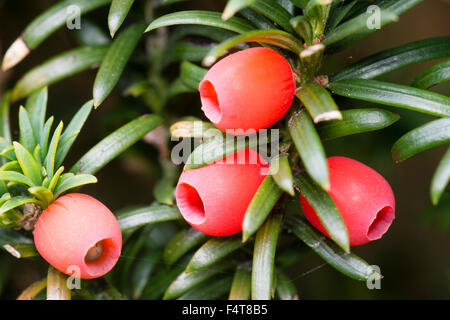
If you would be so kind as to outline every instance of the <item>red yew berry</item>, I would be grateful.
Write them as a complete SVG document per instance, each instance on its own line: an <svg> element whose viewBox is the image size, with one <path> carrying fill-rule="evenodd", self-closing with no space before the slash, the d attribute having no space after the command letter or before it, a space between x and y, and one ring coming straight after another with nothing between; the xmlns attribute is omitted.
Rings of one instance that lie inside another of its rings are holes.
<svg viewBox="0 0 450 320"><path fill-rule="evenodd" d="M278 121L288 110L292 102L295 91L295 84L292 70L287 60L277 52L271 49L262 47L257 47L240 51L226 57L214 65L206 74L199 87L203 111L208 119L220 129L224 131L240 129L245 130L253 129L257 131L268 127Z"/></svg>
<svg viewBox="0 0 450 320"><path fill-rule="evenodd" d="M348 231L350 245L361 245L373 240L379 239L387 231L395 217L395 201L392 189L386 180L378 173L371 168L355 160L344 157L329 157L328 161L330 180L330 188L329 193L341 214ZM329 236L315 212L305 198L301 194L300 199L302 208L305 215L312 225L324 234L329 237Z"/></svg>
<svg viewBox="0 0 450 320"><path fill-rule="evenodd" d="M203 233L214 236L227 236L241 231L245 213L249 204L268 171L268 165L258 153L250 148L233 154L206 166L192 170L184 171L180 176L176 190L176 198L178 207L185 220L192 226Z"/></svg>
<svg viewBox="0 0 450 320"><path fill-rule="evenodd" d="M118 260L121 252L122 240L121 231L117 220L111 211L99 201L87 195L72 193L59 198L43 211L37 222L34 233L35 244L38 251L45 260L61 272L76 276L78 274L80 278L87 279L96 278L102 276L110 271Z"/></svg>

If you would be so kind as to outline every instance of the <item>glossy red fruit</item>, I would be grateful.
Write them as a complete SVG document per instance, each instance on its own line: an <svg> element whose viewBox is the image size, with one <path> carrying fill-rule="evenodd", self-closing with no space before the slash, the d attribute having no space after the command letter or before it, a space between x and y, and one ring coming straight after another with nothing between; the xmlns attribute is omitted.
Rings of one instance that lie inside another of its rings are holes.
<svg viewBox="0 0 450 320"><path fill-rule="evenodd" d="M121 252L122 240L121 231L117 220L111 211L99 201L85 194L72 193L59 198L43 211L36 224L34 234L34 239L37 250L45 260L61 272L87 279L100 277L109 272L114 266L118 260Z"/></svg>
<svg viewBox="0 0 450 320"><path fill-rule="evenodd" d="M197 169L185 171L180 176L176 190L176 198L178 207L185 220L192 226L203 233L214 236L226 236L242 231L242 224L245 213L249 204L268 171L268 165L256 151L247 148L206 166Z"/></svg>
<svg viewBox="0 0 450 320"><path fill-rule="evenodd" d="M225 57L213 66L206 74L199 87L203 111L208 119L220 129L224 131L241 129L246 130L252 129L256 131L269 127L280 119L290 107L295 93L295 85L292 70L287 60L277 52L268 48L258 47L243 50Z"/></svg>
<svg viewBox="0 0 450 320"><path fill-rule="evenodd" d="M349 234L350 245L361 245L373 240L379 239L389 228L395 217L395 201L393 192L387 181L378 173L371 168L355 160L344 157L329 157L328 161L330 180L330 188L329 193L335 203L341 214ZM324 234L328 236L328 234L314 211L305 198L301 194L300 198L302 208L306 217L310 222L314 226Z"/></svg>

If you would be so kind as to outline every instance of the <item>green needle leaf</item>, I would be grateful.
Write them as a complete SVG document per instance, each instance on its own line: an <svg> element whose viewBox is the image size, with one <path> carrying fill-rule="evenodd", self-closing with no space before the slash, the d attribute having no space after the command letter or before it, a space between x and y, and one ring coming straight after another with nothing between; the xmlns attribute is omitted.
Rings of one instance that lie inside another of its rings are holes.
<svg viewBox="0 0 450 320"><path fill-rule="evenodd" d="M54 199L53 194L50 190L44 187L38 186L34 187L28 188L28 192L32 195L39 199L44 206L42 209L45 209L52 201Z"/></svg>
<svg viewBox="0 0 450 320"><path fill-rule="evenodd" d="M0 155L7 159L11 161L15 160L16 158L13 145L8 141L2 137L0 135Z"/></svg>
<svg viewBox="0 0 450 320"><path fill-rule="evenodd" d="M31 257L39 255L38 254L33 243L33 240L22 235L20 232L5 228L0 228L0 247L8 252L17 258L24 258Z"/></svg>
<svg viewBox="0 0 450 320"><path fill-rule="evenodd" d="M185 0L161 0L160 3L161 6L165 6L173 4L178 2L187 1Z"/></svg>
<svg viewBox="0 0 450 320"><path fill-rule="evenodd" d="M313 30L309 20L310 19L305 16L296 16L290 20L290 23L296 32L301 36L308 46L312 44L314 37Z"/></svg>
<svg viewBox="0 0 450 320"><path fill-rule="evenodd" d="M59 181L60 175L61 177L63 170L64 172L64 168L62 165L55 173L50 181L48 185L48 189L52 192L54 192L56 186ZM70 174L68 174L72 177L74 175Z"/></svg>
<svg viewBox="0 0 450 320"><path fill-rule="evenodd" d="M50 181L53 177L55 166L55 158L57 149L60 139L61 131L62 133L63 124L61 121L55 130L51 140L47 155L45 159L46 170L47 172L47 177L48 177Z"/></svg>
<svg viewBox="0 0 450 320"><path fill-rule="evenodd" d="M355 79L353 78L369 79L374 78L406 66L431 60L450 56L450 36L445 36L417 41L379 52L366 58L339 71L332 76L330 81L334 82L346 79Z"/></svg>
<svg viewBox="0 0 450 320"><path fill-rule="evenodd" d="M44 125L45 121L45 116L47 107L48 93L47 87L44 88L29 96L26 102L26 109L28 112L33 130L35 141L39 142Z"/></svg>
<svg viewBox="0 0 450 320"><path fill-rule="evenodd" d="M162 204L173 205L174 201L174 190L178 179L176 167L170 160L166 160L161 162L163 173L161 177L154 186L153 190L153 194L156 201Z"/></svg>
<svg viewBox="0 0 450 320"><path fill-rule="evenodd" d="M305 9L308 4L309 0L290 0L294 5L301 9Z"/></svg>
<svg viewBox="0 0 450 320"><path fill-rule="evenodd" d="M189 273L185 272L181 273L170 285L166 291L163 298L164 300L173 299L178 297L189 291L207 280L215 277L222 274L223 272L232 267L235 263L231 262L213 266L209 269Z"/></svg>
<svg viewBox="0 0 450 320"><path fill-rule="evenodd" d="M431 148L445 143L450 142L450 118L443 118L441 119L435 120L410 131L396 141L392 148L393 159L397 162L401 162L418 153Z"/></svg>
<svg viewBox="0 0 450 320"><path fill-rule="evenodd" d="M278 24L282 28L290 33L294 32L294 31L290 23L292 16L286 9L274 1L268 0L257 0L249 4L249 8L264 16L274 22Z"/></svg>
<svg viewBox="0 0 450 320"><path fill-rule="evenodd" d="M202 80L206 74L207 70L187 61L183 61L181 64L180 69L180 79L187 85L191 88L195 90L198 90L199 85Z"/></svg>
<svg viewBox="0 0 450 320"><path fill-rule="evenodd" d="M450 98L443 95L402 85L366 79L349 79L331 83L330 82L329 87L333 93L355 99L378 103L385 105L393 106L412 110L436 116L450 116Z"/></svg>
<svg viewBox="0 0 450 320"><path fill-rule="evenodd" d="M5 250L15 257L20 259L21 258L27 258L40 256L36 249L34 245L28 244L24 244L10 245L8 244L4 246Z"/></svg>
<svg viewBox="0 0 450 320"><path fill-rule="evenodd" d="M270 165L270 170L273 180L277 183L278 187L292 196L294 196L294 192L292 172L289 162L289 154L280 154L272 158Z"/></svg>
<svg viewBox="0 0 450 320"><path fill-rule="evenodd" d="M327 23L327 30L332 30L336 28L336 27L346 16L357 2L357 0L353 0L353 1L346 3L335 1L333 2L329 17Z"/></svg>
<svg viewBox="0 0 450 320"><path fill-rule="evenodd" d="M299 55L302 49L299 40L288 33L280 30L257 30L255 31L251 31L228 39L215 46L211 49L203 60L202 64L208 67L212 65L215 61L229 50L238 44L246 42L257 42L271 44L291 51Z"/></svg>
<svg viewBox="0 0 450 320"><path fill-rule="evenodd" d="M78 175L71 176L65 179L60 178L55 188L54 195L54 199L58 198L61 194L71 189L76 188L83 185L95 183L97 182L97 180L95 176L88 174L76 174Z"/></svg>
<svg viewBox="0 0 450 320"><path fill-rule="evenodd" d="M39 144L41 148L40 150L41 152L41 158L43 159L45 158L47 154L48 144L51 128L54 120L54 117L52 116L46 121L42 130L42 133L40 137L40 144Z"/></svg>
<svg viewBox="0 0 450 320"><path fill-rule="evenodd" d="M174 81L169 89L169 96L171 97L181 93L188 92L195 92L198 90L199 84L204 77L207 71L207 69L202 68L188 61L182 61L180 67L180 75L178 79Z"/></svg>
<svg viewBox="0 0 450 320"><path fill-rule="evenodd" d="M232 276L218 276L212 283L204 282L182 295L177 300L216 300L224 295L229 292L232 280Z"/></svg>
<svg viewBox="0 0 450 320"><path fill-rule="evenodd" d="M11 142L10 120L9 117L11 91L7 91L3 96L0 103L0 137L2 137L7 141Z"/></svg>
<svg viewBox="0 0 450 320"><path fill-rule="evenodd" d="M131 121L115 131L102 140L89 151L74 165L70 171L74 173L85 173L94 174L113 159L119 155L142 138L146 134L162 123L162 119L158 116L154 115L145 115Z"/></svg>
<svg viewBox="0 0 450 320"><path fill-rule="evenodd" d="M208 11L194 10L189 11L183 11L167 14L152 21L145 31L146 32L162 27L177 25L189 24L204 25L229 30L238 33L244 33L255 28L246 22L246 21L239 18L233 17L224 22L221 18L221 13Z"/></svg>
<svg viewBox="0 0 450 320"><path fill-rule="evenodd" d="M307 3L306 7L304 9L306 16L310 17L317 20L321 20L327 17L327 10L332 1L333 0L309 0Z"/></svg>
<svg viewBox="0 0 450 320"><path fill-rule="evenodd" d="M222 260L231 253L243 246L243 244L239 235L229 237L215 237L209 240L200 247L195 253L187 267L186 270L187 273L198 271L210 267L216 263Z"/></svg>
<svg viewBox="0 0 450 320"><path fill-rule="evenodd" d="M258 29L275 29L277 28L275 24L265 17L264 16L249 8L243 8L238 14L247 20Z"/></svg>
<svg viewBox="0 0 450 320"><path fill-rule="evenodd" d="M32 21L26 28L22 34L8 49L3 60L2 69L5 70L9 69L22 60L29 54L30 50L35 48L41 43L50 35L60 27L65 24L73 20L81 15L97 8L110 2L112 0L65 0L57 3L45 11Z"/></svg>
<svg viewBox="0 0 450 320"><path fill-rule="evenodd" d="M77 41L80 45L87 46L105 45L111 42L111 37L98 25L94 23L86 18L83 18L83 24L81 29L76 29L72 31L74 31L74 35Z"/></svg>
<svg viewBox="0 0 450 320"><path fill-rule="evenodd" d="M282 272L278 270L277 275L277 287L276 289L278 297L282 300L298 300L299 298L297 290L295 286L291 280Z"/></svg>
<svg viewBox="0 0 450 320"><path fill-rule="evenodd" d="M94 82L93 93L94 106L97 107L102 103L112 90L116 84L126 64L134 50L143 33L145 26L143 23L136 23L122 31L114 40L111 44L101 64Z"/></svg>
<svg viewBox="0 0 450 320"><path fill-rule="evenodd" d="M263 181L259 187L249 205L245 214L242 226L243 226L242 235L244 242L248 240L260 227L264 222L281 196L282 192L273 180L272 176L268 175Z"/></svg>
<svg viewBox="0 0 450 320"><path fill-rule="evenodd" d="M27 110L22 106L20 106L19 111L19 121L20 137L20 141L21 143L26 149L31 151L35 149L36 144L35 137L30 119Z"/></svg>
<svg viewBox="0 0 450 320"><path fill-rule="evenodd" d="M21 293L18 297L17 300L31 300L35 298L40 292L46 288L47 284L47 279L45 278L41 280L34 282L24 290Z"/></svg>
<svg viewBox="0 0 450 320"><path fill-rule="evenodd" d="M426 89L443 82L450 81L450 59L439 63L438 63L428 68L418 75L413 81L412 86L422 89Z"/></svg>
<svg viewBox="0 0 450 320"><path fill-rule="evenodd" d="M272 292L274 288L275 253L278 239L279 232L281 227L282 215L280 214L275 214L271 216L259 230L256 235L254 247L252 271L252 277L251 296L253 300L270 300L272 296Z"/></svg>
<svg viewBox="0 0 450 320"><path fill-rule="evenodd" d="M141 227L148 224L152 224L166 221L177 220L181 219L182 217L179 211L176 207L163 205L150 205L152 206L147 206L129 210L119 214L117 216L121 230L124 231Z"/></svg>
<svg viewBox="0 0 450 320"><path fill-rule="evenodd" d="M34 158L38 164L39 165L41 166L42 165L42 161L40 151L40 145L36 145L35 149L34 147L33 156Z"/></svg>
<svg viewBox="0 0 450 320"><path fill-rule="evenodd" d="M10 193L6 192L0 197L0 205L4 204L7 201L11 199L11 197Z"/></svg>
<svg viewBox="0 0 450 320"><path fill-rule="evenodd" d="M20 166L18 162L19 161L13 160L6 163L1 167L0 166L0 171L11 171L20 172L21 170Z"/></svg>
<svg viewBox="0 0 450 320"><path fill-rule="evenodd" d="M441 160L433 176L430 189L432 204L437 205L441 196L444 191L450 180L450 147Z"/></svg>
<svg viewBox="0 0 450 320"><path fill-rule="evenodd" d="M189 42L183 41L178 41L173 44L168 50L167 55L163 58L165 58L164 65L165 66L169 65L175 62L186 60L188 61L197 62L202 61L207 54L210 50L213 44L197 44Z"/></svg>
<svg viewBox="0 0 450 320"><path fill-rule="evenodd" d="M32 154L19 143L17 142L13 142L14 148L15 153L20 166L24 175L30 179L35 185L39 185L42 181L41 171L39 165L33 157Z"/></svg>
<svg viewBox="0 0 450 320"><path fill-rule="evenodd" d="M1 171L0 174L0 180L5 181L13 181L18 182L25 185L30 186L34 186L33 182L28 178L24 175L20 173L12 171Z"/></svg>
<svg viewBox="0 0 450 320"><path fill-rule="evenodd" d="M176 234L169 242L166 246L164 250L163 255L164 260L167 265L171 265L176 262L185 254L192 249L196 247L205 241L209 238L206 234L200 232L193 228L189 228L181 231Z"/></svg>
<svg viewBox="0 0 450 320"><path fill-rule="evenodd" d="M301 174L296 177L295 182L300 189L302 195L312 207L330 236L341 248L347 252L350 251L349 239L346 227L341 215L329 194L312 181L310 177L306 174Z"/></svg>
<svg viewBox="0 0 450 320"><path fill-rule="evenodd" d="M342 115L333 99L326 89L316 83L307 83L298 89L296 95L303 103L313 119L314 123L325 121L338 119L338 120L342 119Z"/></svg>
<svg viewBox="0 0 450 320"><path fill-rule="evenodd" d="M235 135L227 134L226 136L218 129L216 130L209 130L208 135L214 136L214 137L199 145L189 156L186 161L184 169L189 170L199 168L225 157L226 156L247 148L253 148L261 144L265 144L269 141L267 135L258 134L242 135Z"/></svg>
<svg viewBox="0 0 450 320"><path fill-rule="evenodd" d="M384 0L382 1L376 2L380 9L389 11L399 16L416 5L423 1L421 0ZM375 28L371 29L364 29L364 30L351 35L331 45L329 48L332 52L339 50L369 35L378 30ZM363 3L362 7L362 11L367 11L368 6L372 4L368 2L366 7Z"/></svg>
<svg viewBox="0 0 450 320"><path fill-rule="evenodd" d="M110 32L112 38L115 34L118 29L119 29L126 17L134 1L135 0L112 0L108 17L108 25Z"/></svg>
<svg viewBox="0 0 450 320"><path fill-rule="evenodd" d="M326 155L319 137L316 131L311 118L306 110L304 108L298 112L294 113L289 120L288 125L289 132L306 169L311 176L323 189L328 190L329 188L329 179L328 166L326 160Z"/></svg>
<svg viewBox="0 0 450 320"><path fill-rule="evenodd" d="M334 120L320 123L318 126L318 132L322 140L330 140L345 136L377 130L387 127L399 120L400 116L391 112L382 109L372 108L365 109L356 109L346 110L341 112L343 119L341 120Z"/></svg>
<svg viewBox="0 0 450 320"><path fill-rule="evenodd" d="M323 40L322 43L326 46L336 42L345 38L353 34L358 33L362 31L368 31L372 30L368 28L368 21L373 14L372 12L370 13L365 13L343 23L329 32ZM391 22L398 21L398 16L394 13L387 10L380 10L380 27L381 27Z"/></svg>
<svg viewBox="0 0 450 320"><path fill-rule="evenodd" d="M74 13L73 10L69 10L69 7L76 6L80 14L84 14L101 6L108 4L111 0L64 0L66 1L61 1L49 8L31 22L24 31L22 37L29 48L34 49L51 34L56 30L67 22Z"/></svg>
<svg viewBox="0 0 450 320"><path fill-rule="evenodd" d="M131 276L131 280L133 291L132 295L133 299L139 299L141 296L146 285L149 281L152 273L160 260L162 254L161 251L156 251L152 249L143 255L141 259L137 261L136 265Z"/></svg>
<svg viewBox="0 0 450 320"><path fill-rule="evenodd" d="M93 101L91 100L86 102L74 116L66 128L62 133L59 140L62 142L58 146L56 153L55 160L55 167L61 166L66 156L77 137L79 132L82 128L89 115L92 110L93 105Z"/></svg>
<svg viewBox="0 0 450 320"><path fill-rule="evenodd" d="M177 277L184 269L188 261L187 257L183 259L178 263L168 270L166 268L162 268L157 271L152 278L152 281L148 282L144 289L142 294L141 299L161 299L165 291L168 287Z"/></svg>
<svg viewBox="0 0 450 320"><path fill-rule="evenodd" d="M346 252L340 248L332 241L317 232L307 223L303 221L303 219L296 217L288 217L287 222L290 230L300 239L318 254L323 259L334 268L353 279L361 281L380 279L381 275L376 272L374 268L369 265L363 260L354 254Z"/></svg>
<svg viewBox="0 0 450 320"><path fill-rule="evenodd" d="M0 214L4 213L10 210L14 209L23 205L27 203L34 203L40 205L39 201L31 197L25 196L17 196L5 202L0 208Z"/></svg>
<svg viewBox="0 0 450 320"><path fill-rule="evenodd" d="M234 276L228 299L231 300L249 300L251 293L251 264L244 262L237 266Z"/></svg>
<svg viewBox="0 0 450 320"><path fill-rule="evenodd" d="M222 15L222 20L227 20L234 16L237 12L246 7L250 4L256 0L228 0L228 1Z"/></svg>
<svg viewBox="0 0 450 320"><path fill-rule="evenodd" d="M214 41L215 42L220 42L225 40L230 37L235 35L235 33L231 31L204 25L189 24L187 25L180 26L174 29L170 36L169 41L173 43L177 41L185 39L189 37L196 36L206 38Z"/></svg>
<svg viewBox="0 0 450 320"><path fill-rule="evenodd" d="M27 72L16 84L12 93L12 100L14 101L27 96L37 90L65 78L85 70L101 62L106 53L108 47L104 46L93 46L91 47L83 47L72 50L56 56Z"/></svg>

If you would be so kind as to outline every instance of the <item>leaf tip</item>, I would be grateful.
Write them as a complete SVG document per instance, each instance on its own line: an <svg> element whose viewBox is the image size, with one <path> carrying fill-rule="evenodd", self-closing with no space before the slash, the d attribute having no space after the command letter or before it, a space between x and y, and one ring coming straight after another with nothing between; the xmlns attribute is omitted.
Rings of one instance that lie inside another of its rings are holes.
<svg viewBox="0 0 450 320"><path fill-rule="evenodd" d="M440 194L437 193L432 190L431 195L431 199L432 205L436 206L437 205L438 205L440 197Z"/></svg>
<svg viewBox="0 0 450 320"><path fill-rule="evenodd" d="M98 107L101 103L100 101L95 101L95 99L93 105L94 109L97 109Z"/></svg>
<svg viewBox="0 0 450 320"><path fill-rule="evenodd" d="M6 71L13 67L20 62L30 53L30 49L29 48L21 36L20 38L19 36L7 50L4 56L2 63L2 71Z"/></svg>
<svg viewBox="0 0 450 320"><path fill-rule="evenodd" d="M22 94L17 86L17 83L16 85L13 89L11 94L10 97L11 102L14 102L18 100L22 97Z"/></svg>
<svg viewBox="0 0 450 320"><path fill-rule="evenodd" d="M392 158L394 162L395 163L397 164L401 162L403 160L401 159L396 155L396 151L392 150L391 153L392 151Z"/></svg>
<svg viewBox="0 0 450 320"><path fill-rule="evenodd" d="M22 258L22 255L19 250L18 250L13 246L9 244L7 244L2 247L6 250L6 251L15 257L19 259Z"/></svg>
<svg viewBox="0 0 450 320"><path fill-rule="evenodd" d="M313 118L314 123L318 123L324 121L337 120L341 120L343 119L342 114L339 110L332 110L320 114Z"/></svg>
<svg viewBox="0 0 450 320"><path fill-rule="evenodd" d="M144 31L144 33L146 33L152 30L153 30L153 26L151 25L154 23L150 23Z"/></svg>
<svg viewBox="0 0 450 320"><path fill-rule="evenodd" d="M202 61L202 65L206 67L209 67L213 65L216 61L216 57L211 55L207 55Z"/></svg>
<svg viewBox="0 0 450 320"><path fill-rule="evenodd" d="M195 266L193 266L192 260L188 265L185 270L186 273L193 273L191 272L195 271Z"/></svg>
<svg viewBox="0 0 450 320"><path fill-rule="evenodd" d="M292 184L290 184L288 189L285 189L285 190L289 195L293 197L294 196L295 196L294 186L293 188Z"/></svg>
<svg viewBox="0 0 450 320"><path fill-rule="evenodd" d="M221 19L225 21L229 19L233 16L235 12L234 11L229 9L229 6L227 6L224 10L222 14Z"/></svg>

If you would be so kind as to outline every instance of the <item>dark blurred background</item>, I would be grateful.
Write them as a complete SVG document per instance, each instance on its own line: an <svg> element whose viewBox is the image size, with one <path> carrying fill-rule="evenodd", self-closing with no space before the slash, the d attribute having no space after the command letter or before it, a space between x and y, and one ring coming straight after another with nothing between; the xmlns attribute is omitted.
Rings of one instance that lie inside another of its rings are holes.
<svg viewBox="0 0 450 320"><path fill-rule="evenodd" d="M429 189L432 175L447 146L438 147L413 157L400 164L394 164L391 158L390 149L394 142L404 133L431 119L427 115L386 107L402 116L401 120L386 130L338 139L324 144L328 155L340 155L354 158L376 169L390 182L397 199L396 218L388 233L382 239L361 247L354 247L353 251L369 262L379 266L384 277L381 282L381 290L368 290L365 284L348 278L323 263L321 259L312 254L297 265L289 269L289 274L299 289L301 299L450 299L450 196L444 197L438 207L431 207ZM326 60L323 73L330 73L378 51L417 40L450 34L450 1L426 0L403 15L398 22L389 25L340 53ZM130 205L147 204L153 202L152 187L161 174L157 161L157 152L154 147L141 143L136 151L131 152L115 160L97 174L99 182L83 189L106 204L113 211ZM115 90L100 108L92 114L68 157L67 168L86 151L115 128L117 121L124 113L141 114L149 110L135 98L122 98L119 84L119 90ZM49 99L48 116L54 115L56 119L69 120L82 104L92 98L92 88L96 70L90 70L62 81L49 87ZM0 52L1 56L32 19L55 2L47 0L37 1L22 1L0 0ZM15 298L22 289L45 274L46 266L37 258L22 262L0 250L0 298ZM35 50L21 63L6 73L0 72L0 94L13 87L14 83L27 71L51 57L78 45L70 31L63 28L54 34ZM437 61L405 68L382 77L382 80L408 85L418 73ZM199 109L199 99L194 96L171 101L168 107L181 110L188 116ZM205 1L188 1L177 6L181 8L198 8L222 11L225 1ZM95 21L105 29L108 10L104 8L89 14L89 18ZM337 98L338 105L343 108L368 106L372 104ZM450 85L446 83L432 88L435 92L450 95ZM22 100L11 108L13 127L16 126L15 115Z"/></svg>

